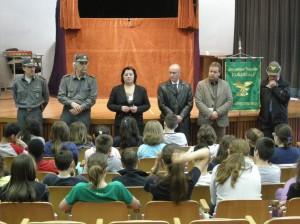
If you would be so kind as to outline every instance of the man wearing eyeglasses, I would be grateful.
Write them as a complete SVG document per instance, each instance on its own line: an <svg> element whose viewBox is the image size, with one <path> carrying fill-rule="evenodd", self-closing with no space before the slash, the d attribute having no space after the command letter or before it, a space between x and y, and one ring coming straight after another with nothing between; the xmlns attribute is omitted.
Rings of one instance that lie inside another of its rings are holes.
<svg viewBox="0 0 300 224"><path fill-rule="evenodd" d="M88 74L88 56L85 54L75 54L73 63L74 73L65 75L61 80L59 88L58 97L59 102L64 105L61 117L61 120L65 121L68 125L76 121L80 121L84 123L89 131L90 121L91 107L95 104L97 95L97 83L95 77Z"/></svg>
<svg viewBox="0 0 300 224"><path fill-rule="evenodd" d="M18 108L17 115L17 122L21 129L23 129L25 125L26 119L33 119L37 120L40 124L41 130L43 121L42 112L48 103L49 99L49 95L47 83L45 79L41 76L36 74L35 70L37 66L36 62L31 58L25 58L22 63L22 67L25 75L16 78L12 86L13 94L16 106Z"/></svg>
<svg viewBox="0 0 300 224"><path fill-rule="evenodd" d="M163 123L164 117L170 114L174 114L177 116L177 120L178 126L175 130L177 132L183 132L188 140L189 142L190 132L190 113L192 109L193 105L193 98L191 85L187 83L180 79L181 71L181 67L177 64L173 64L169 66L169 80L159 85L157 97L158 97L158 105L161 112L160 116Z"/></svg>

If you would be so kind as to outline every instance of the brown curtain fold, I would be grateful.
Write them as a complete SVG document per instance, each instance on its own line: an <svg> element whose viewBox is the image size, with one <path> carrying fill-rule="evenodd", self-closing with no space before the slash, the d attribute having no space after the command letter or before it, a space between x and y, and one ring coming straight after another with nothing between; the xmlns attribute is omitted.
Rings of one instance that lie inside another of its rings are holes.
<svg viewBox="0 0 300 224"><path fill-rule="evenodd" d="M197 6L198 8L197 0L178 0L178 28L185 29L198 29L198 13Z"/></svg>
<svg viewBox="0 0 300 224"><path fill-rule="evenodd" d="M137 71L137 84L144 86L147 90L149 96L155 97L159 83L169 78L168 69L169 65L173 63L177 63L181 65L182 71L181 78L193 86L194 62L194 33L187 30L178 29L177 24L177 18L141 19L119 19L81 18L81 27L80 31L66 30L66 48L67 70L70 74L73 70L72 65L73 55L76 53L87 53L89 56L89 73L96 77L98 85L98 97L106 99L109 95L112 87L121 83L120 73L125 66L132 65Z"/></svg>
<svg viewBox="0 0 300 224"><path fill-rule="evenodd" d="M64 30L70 29L74 29L76 30L81 28L80 19L78 8L78 0L60 0L60 24L61 28L66 29Z"/></svg>

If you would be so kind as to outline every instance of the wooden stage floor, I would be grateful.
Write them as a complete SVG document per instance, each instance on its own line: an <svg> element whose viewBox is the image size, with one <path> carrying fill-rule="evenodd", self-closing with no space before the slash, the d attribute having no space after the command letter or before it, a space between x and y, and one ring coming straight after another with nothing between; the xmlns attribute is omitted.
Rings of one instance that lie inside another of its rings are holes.
<svg viewBox="0 0 300 224"><path fill-rule="evenodd" d="M258 112L252 111L230 111L229 115L230 119L230 126L227 132L231 134L234 134L239 137L243 137L243 131L249 128L254 127L259 127L257 120ZM0 122L3 125L8 122L16 122L16 115L17 111L10 91L6 92L2 92L0 98ZM97 99L96 104L92 108L92 124L102 124L113 125L115 113L108 110L106 105L108 99ZM44 125L50 126L54 121L59 120L62 109L62 105L58 101L56 97L50 97L50 100L43 114L44 118ZM293 129L297 137L296 138L299 142L300 138L300 100L291 100L289 106L289 122ZM157 98L150 98L151 109L144 113L144 120L158 120L160 113L157 103ZM196 129L196 125L198 114L198 110L194 104L191 116L192 123ZM197 130L191 130L194 132ZM2 129L0 132L2 133Z"/></svg>

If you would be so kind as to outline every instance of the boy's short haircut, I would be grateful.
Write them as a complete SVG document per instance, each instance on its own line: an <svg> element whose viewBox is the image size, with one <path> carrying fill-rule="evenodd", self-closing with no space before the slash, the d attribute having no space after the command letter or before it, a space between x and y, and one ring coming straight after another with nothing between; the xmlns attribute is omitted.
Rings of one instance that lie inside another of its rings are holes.
<svg viewBox="0 0 300 224"><path fill-rule="evenodd" d="M102 134L103 135L99 135L95 140L96 152L105 153L103 154L108 154L113 144L113 140L111 136L110 135Z"/></svg>
<svg viewBox="0 0 300 224"><path fill-rule="evenodd" d="M63 171L69 169L73 160L73 156L71 151L66 149L61 149L56 153L54 158L57 169Z"/></svg>
<svg viewBox="0 0 300 224"><path fill-rule="evenodd" d="M273 155L274 153L275 144L273 140L271 138L265 137L261 137L263 138L258 139L256 143L256 147L255 150L257 150L260 159L261 159L265 161L269 161Z"/></svg>
<svg viewBox="0 0 300 224"><path fill-rule="evenodd" d="M28 144L28 152L34 157L35 161L38 161L42 159L44 151L44 143L39 139L32 139Z"/></svg>
<svg viewBox="0 0 300 224"><path fill-rule="evenodd" d="M7 123L4 128L3 135L6 138L8 138L13 135L17 135L20 131L20 127L15 123Z"/></svg>
<svg viewBox="0 0 300 224"><path fill-rule="evenodd" d="M136 150L132 148L126 148L123 152L121 156L121 161L125 168L128 169L134 169L136 167L138 160L138 158Z"/></svg>
<svg viewBox="0 0 300 224"><path fill-rule="evenodd" d="M176 128L178 124L177 121L177 116L174 114L169 114L165 117L164 122L165 122L167 127L170 129L174 129Z"/></svg>

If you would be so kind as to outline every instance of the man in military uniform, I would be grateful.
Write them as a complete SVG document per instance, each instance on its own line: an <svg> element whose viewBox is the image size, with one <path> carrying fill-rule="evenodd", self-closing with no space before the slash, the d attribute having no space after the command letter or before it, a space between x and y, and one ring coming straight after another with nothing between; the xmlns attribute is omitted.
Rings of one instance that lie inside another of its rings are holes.
<svg viewBox="0 0 300 224"><path fill-rule="evenodd" d="M267 137L273 138L272 134L276 125L283 123L288 123L288 105L290 98L290 90L289 85L280 75L281 71L281 67L279 63L275 61L271 61L266 70L268 75L266 79L262 80L261 85L260 96L261 106L258 120L259 119L264 136Z"/></svg>
<svg viewBox="0 0 300 224"><path fill-rule="evenodd" d="M181 67L177 64L173 64L169 66L169 80L159 85L158 92L158 105L161 112L161 120L163 121L165 116L169 114L174 114L177 116L177 120L178 126L175 130L177 132L183 132L188 140L189 142L190 132L190 113L192 109L193 105L193 98L191 86L187 83L181 80L180 81Z"/></svg>
<svg viewBox="0 0 300 224"><path fill-rule="evenodd" d="M12 87L13 93L14 98L17 109L18 107L17 114L17 121L20 128L24 129L26 119L32 119L37 120L40 124L42 129L43 117L42 112L48 103L49 99L49 93L47 83L45 79L41 76L34 73L37 66L36 62L31 58L27 58L23 60L22 67L24 72L23 76L16 77Z"/></svg>
<svg viewBox="0 0 300 224"><path fill-rule="evenodd" d="M74 66L74 74L68 74L64 76L61 80L59 88L58 97L59 102L64 105L61 117L62 120L69 124L76 121L80 121L84 123L88 130L90 125L90 120L91 108L95 103L97 95L97 85L95 77L88 74L88 56L85 54L76 54L74 57L73 68Z"/></svg>

